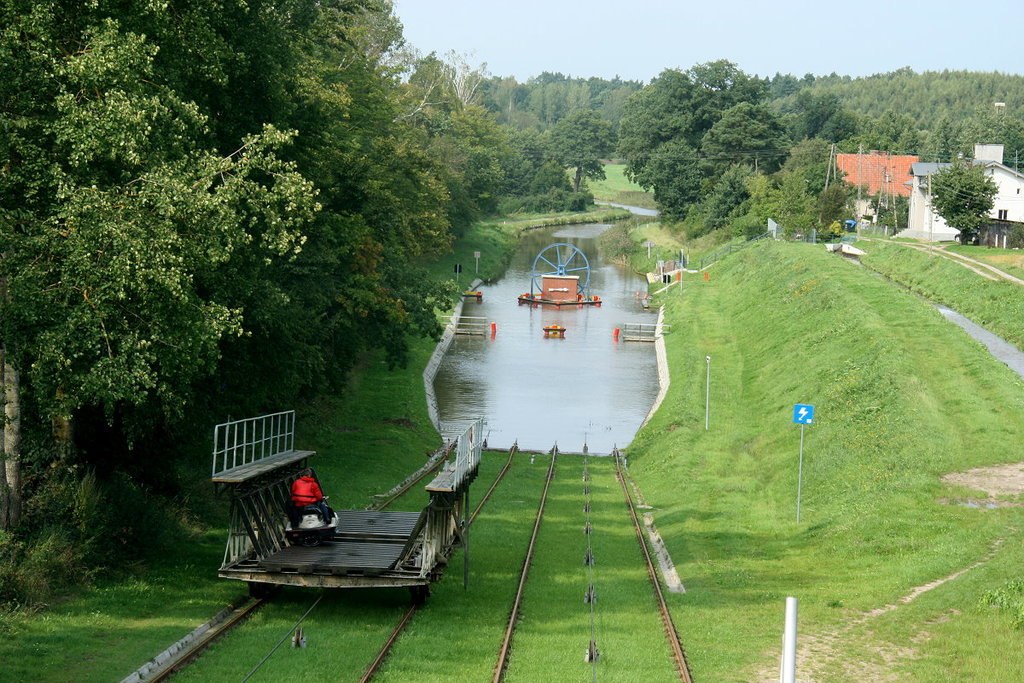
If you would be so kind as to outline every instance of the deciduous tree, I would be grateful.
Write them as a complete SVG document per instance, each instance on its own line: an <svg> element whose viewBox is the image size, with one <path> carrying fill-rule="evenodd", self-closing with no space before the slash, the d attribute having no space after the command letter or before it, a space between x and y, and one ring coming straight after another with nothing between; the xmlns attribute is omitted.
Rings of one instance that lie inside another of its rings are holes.
<svg viewBox="0 0 1024 683"><path fill-rule="evenodd" d="M962 163L957 163L932 176L932 199L935 210L952 227L960 231L958 237L963 245L972 241L985 221L987 213L992 209L994 196L998 190L996 184L986 174L983 166L968 166Z"/></svg>
<svg viewBox="0 0 1024 683"><path fill-rule="evenodd" d="M611 124L602 118L595 110L578 110L560 121L552 130L551 137L552 155L567 168L574 168L573 192L579 192L582 179L604 179L606 174L600 161L614 149L615 143Z"/></svg>

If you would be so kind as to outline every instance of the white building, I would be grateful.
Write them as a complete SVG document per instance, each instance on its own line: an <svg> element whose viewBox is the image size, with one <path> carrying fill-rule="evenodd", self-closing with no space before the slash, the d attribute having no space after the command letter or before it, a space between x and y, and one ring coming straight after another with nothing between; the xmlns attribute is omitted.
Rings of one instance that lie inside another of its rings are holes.
<svg viewBox="0 0 1024 683"><path fill-rule="evenodd" d="M911 165L911 189L908 225L898 236L934 241L944 241L955 240L959 231L947 225L943 218L934 212L931 205L930 178L952 164L944 163L918 162ZM993 220L1024 222L1024 175L1003 164L1003 145L993 144L975 144L975 157L970 163L975 166L980 165L985 168L985 172L995 183L998 189L993 199L993 207L989 214Z"/></svg>

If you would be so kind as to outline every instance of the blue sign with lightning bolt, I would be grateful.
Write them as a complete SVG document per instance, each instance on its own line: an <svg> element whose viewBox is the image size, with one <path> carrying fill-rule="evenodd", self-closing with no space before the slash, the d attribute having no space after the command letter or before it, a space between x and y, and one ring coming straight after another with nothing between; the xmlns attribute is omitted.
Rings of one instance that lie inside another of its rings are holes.
<svg viewBox="0 0 1024 683"><path fill-rule="evenodd" d="M801 424L811 424L813 420L814 410L814 405L798 404L794 404L794 411L793 422Z"/></svg>

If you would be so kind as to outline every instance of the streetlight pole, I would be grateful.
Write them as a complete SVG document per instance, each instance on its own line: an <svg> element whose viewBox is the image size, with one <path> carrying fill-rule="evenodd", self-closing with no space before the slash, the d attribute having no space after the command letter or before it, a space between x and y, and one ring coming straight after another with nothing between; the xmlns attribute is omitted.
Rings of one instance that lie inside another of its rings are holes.
<svg viewBox="0 0 1024 683"><path fill-rule="evenodd" d="M711 356L707 354L706 359L706 364L707 368L706 373L706 400L705 423L705 430L709 431L709 419L710 397L710 378Z"/></svg>

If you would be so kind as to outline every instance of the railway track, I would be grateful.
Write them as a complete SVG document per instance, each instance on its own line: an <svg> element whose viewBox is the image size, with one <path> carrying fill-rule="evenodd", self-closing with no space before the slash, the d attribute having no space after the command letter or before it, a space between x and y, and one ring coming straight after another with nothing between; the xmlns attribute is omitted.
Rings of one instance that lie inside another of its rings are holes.
<svg viewBox="0 0 1024 683"><path fill-rule="evenodd" d="M134 683L163 681L186 667L217 639L241 624L257 610L268 602L273 595L269 594L262 597L251 597L239 606L232 609L230 615L224 619L215 618L172 646L122 681L122 683ZM442 451L435 464L421 470L390 492L387 498L370 507L375 510L382 510L390 506L418 483L441 468L452 448L451 444ZM410 620L416 608L416 604L406 612L395 631L372 666L371 676L383 661L394 642ZM512 460L514 449L499 477L503 477ZM478 507L477 512L497 485L497 480Z"/></svg>
<svg viewBox="0 0 1024 683"><path fill-rule="evenodd" d="M692 678L684 650L667 605L651 556L642 527L639 521L634 504L626 483L622 468L621 456L617 449L613 453L616 477L622 489L638 541L644 557L648 575L654 591L666 636L669 642L677 672L681 680L687 683L692 683Z"/></svg>
<svg viewBox="0 0 1024 683"><path fill-rule="evenodd" d="M527 551L506 629L499 652L493 678L493 683L499 683L503 680L508 663L512 640L521 609L524 591L538 536L551 483L554 477L555 468L558 452L556 445L552 450L552 455L539 505Z"/></svg>
<svg viewBox="0 0 1024 683"><path fill-rule="evenodd" d="M400 484L397 488L392 490L384 500L376 502L369 508L373 510L384 510L397 500L407 493L410 489L429 475L436 473L444 464L454 445L450 444L436 454L437 461L432 465L424 468L410 477Z"/></svg>
<svg viewBox="0 0 1024 683"><path fill-rule="evenodd" d="M467 526L470 526L475 520L477 516L505 476L511 467L515 455L519 450L517 445L513 445L509 451L508 459L490 487L481 499L467 521Z"/></svg>
<svg viewBox="0 0 1024 683"><path fill-rule="evenodd" d="M638 514L628 488L620 454L616 451L613 455L615 474L623 493L641 550L658 606L665 634L668 640L679 679L687 683L692 683L692 678L684 650L670 614ZM558 450L554 447L510 613L493 672L493 683L502 682L511 656L513 638L520 618L529 571L532 565L550 488L554 478ZM149 672L143 677L125 679L125 683L132 681L163 681L183 669L217 638L237 626L268 601L264 598L250 600L237 608L228 621L184 647L157 673ZM360 679L361 683L371 681L380 670L399 638L413 620L419 605L414 604L404 611L394 629ZM467 527L473 523L511 467L518 449L513 445L507 460L489 488L466 521ZM403 491L407 491L438 467L432 467L403 486ZM398 499L401 495L389 495L388 500L382 501L377 509L383 509Z"/></svg>
<svg viewBox="0 0 1024 683"><path fill-rule="evenodd" d="M395 643L411 621L419 605L414 604L407 611L400 620L373 661L360 679L360 683L366 683L371 680L386 659ZM471 525L509 470L512 464L515 455L518 451L518 447L514 445L509 451L508 459L497 475L493 483L477 505L467 521L467 527Z"/></svg>

